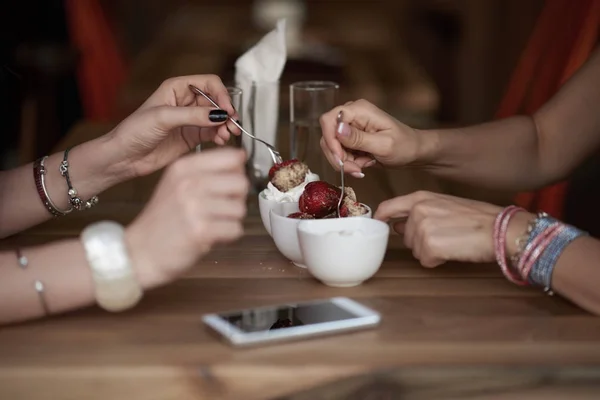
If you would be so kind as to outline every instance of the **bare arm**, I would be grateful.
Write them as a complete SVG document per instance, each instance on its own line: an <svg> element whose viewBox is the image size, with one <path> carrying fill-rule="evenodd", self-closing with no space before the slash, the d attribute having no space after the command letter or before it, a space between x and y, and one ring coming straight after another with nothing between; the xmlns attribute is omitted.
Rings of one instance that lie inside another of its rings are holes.
<svg viewBox="0 0 600 400"><path fill-rule="evenodd" d="M26 268L19 268L15 252L6 252L0 253L0 264L2 268L2 279L0 279L0 325L28 320L43 317L44 311L40 298L34 288L34 283L37 279L45 285L45 299L52 314L59 313L93 304L94 300L94 292L91 274L86 261L82 245L76 240L68 240L43 246L22 250L22 254L28 258L29 264Z"/></svg>
<svg viewBox="0 0 600 400"><path fill-rule="evenodd" d="M600 241L588 236L583 236L576 239L566 247L558 259L552 274L552 289L557 293L590 312L600 316L600 292L598 282L600 282L600 269L597 262L600 258ZM507 246L508 255L512 256L517 252L516 239L525 231L530 220L535 217L531 214L523 212L516 215L511 221L507 235Z"/></svg>
<svg viewBox="0 0 600 400"><path fill-rule="evenodd" d="M33 168L32 163L12 170L0 172L0 239L40 223L52 217L44 206L37 192L33 175ZM86 200L124 179L125 167L111 161L112 151L107 147L108 135L103 137L87 142L72 149L69 156L69 172L73 185L82 199ZM60 175L59 166L63 158L63 153L57 153L48 157L45 163L46 169L46 186L49 196L56 206L63 210L68 209L68 202L67 185L64 177Z"/></svg>
<svg viewBox="0 0 600 400"><path fill-rule="evenodd" d="M426 168L436 175L473 184L502 189L517 190L531 189L544 186L567 177L575 168L600 147L600 47L573 78L566 83L554 97L532 116L520 116L461 129L421 131L421 133L432 140L425 140L425 154L421 159L429 162Z"/></svg>

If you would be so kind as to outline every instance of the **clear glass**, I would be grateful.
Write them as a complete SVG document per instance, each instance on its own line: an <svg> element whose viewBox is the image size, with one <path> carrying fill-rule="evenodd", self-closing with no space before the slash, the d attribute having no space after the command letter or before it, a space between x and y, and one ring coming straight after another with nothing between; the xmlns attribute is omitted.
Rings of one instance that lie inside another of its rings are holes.
<svg viewBox="0 0 600 400"><path fill-rule="evenodd" d="M333 184L340 184L338 175L328 162L320 147L320 140L322 133L319 121L320 116L338 105L337 100L339 89L339 84L328 81L304 81L293 83L290 87L290 158L296 158L306 163L313 172L319 175L321 180L325 180Z"/></svg>
<svg viewBox="0 0 600 400"><path fill-rule="evenodd" d="M243 92L240 88L232 86L228 86L227 88L231 101L232 105L238 114L238 119L240 124L243 124ZM242 135L238 136L233 135L230 139L230 143L235 147L240 148L242 147Z"/></svg>
<svg viewBox="0 0 600 400"><path fill-rule="evenodd" d="M246 111L243 127L257 137L277 147L277 137L279 118L279 100L280 84L277 80L276 82L252 82L249 89L243 99L244 108ZM248 152L248 174L251 181L253 190L258 193L266 187L268 182L268 173L273 163L271 155L266 146L244 135L243 143Z"/></svg>
<svg viewBox="0 0 600 400"><path fill-rule="evenodd" d="M227 89L229 95L233 106L238 113L239 117L240 124L242 123L243 119L242 120L243 91L239 88L232 86L228 86ZM231 136L229 143L236 147L241 148L242 144L242 140L241 136ZM200 152L202 148L202 144L198 144L196 147L196 152Z"/></svg>

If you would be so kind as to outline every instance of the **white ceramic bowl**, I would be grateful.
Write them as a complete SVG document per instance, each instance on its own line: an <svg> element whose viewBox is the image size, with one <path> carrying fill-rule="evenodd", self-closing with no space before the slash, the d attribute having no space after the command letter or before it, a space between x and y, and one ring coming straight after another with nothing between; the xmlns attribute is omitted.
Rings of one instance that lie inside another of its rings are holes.
<svg viewBox="0 0 600 400"><path fill-rule="evenodd" d="M383 261L387 247L390 228L386 223L368 218L340 218L336 219L310 220L301 220L297 227L301 255L306 266L313 276L328 286L341 287L349 287L356 286L370 278L377 272Z"/></svg>
<svg viewBox="0 0 600 400"><path fill-rule="evenodd" d="M297 226L301 220L287 217L290 213L299 212L298 203L286 203L289 204L295 204L295 210L291 210L287 207L283 206L275 207L270 210L270 214L271 234L278 250L287 258L297 266L302 268L306 268L303 259L299 244Z"/></svg>
<svg viewBox="0 0 600 400"><path fill-rule="evenodd" d="M275 208L284 207L284 212L287 210L296 210L294 211L289 211L286 215L298 211L298 202L286 202L280 203L274 200L268 200L265 196L263 191L261 191L258 196L259 208L262 221L264 226L268 233L272 236L271 230L270 217L270 211Z"/></svg>
<svg viewBox="0 0 600 400"><path fill-rule="evenodd" d="M299 211L298 202L294 203L279 203L272 208L269 213L269 219L271 227L271 235L278 250L295 265L302 268L306 268L300 246L297 227L300 222L304 220L287 217L288 215ZM364 205L368 211L366 214L358 217L342 218L344 219L371 218L372 211L368 206ZM323 221L330 221L328 220L309 220L314 222Z"/></svg>

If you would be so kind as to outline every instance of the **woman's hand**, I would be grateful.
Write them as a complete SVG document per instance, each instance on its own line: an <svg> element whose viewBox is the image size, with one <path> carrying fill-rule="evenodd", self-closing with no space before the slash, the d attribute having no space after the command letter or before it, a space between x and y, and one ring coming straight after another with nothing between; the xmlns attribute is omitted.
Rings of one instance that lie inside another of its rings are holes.
<svg viewBox="0 0 600 400"><path fill-rule="evenodd" d="M362 169L372 166L378 162L386 166L401 166L413 163L421 159L425 144L424 139L417 131L401 123L377 107L365 100L358 100L335 108L322 116L320 122L323 134L321 141L321 147L332 166L339 170L338 159L344 162L345 171L357 177L362 177ZM338 125L337 117L342 111L342 123Z"/></svg>
<svg viewBox="0 0 600 400"><path fill-rule="evenodd" d="M393 229L404 236L404 244L412 250L414 256L426 267L436 267L448 261L456 261L480 263L496 261L493 240L494 221L502 208L492 204L423 191L419 191L382 202L375 213L374 218L384 221L397 218L406 220L393 223ZM515 225L507 237L507 242L512 242L525 231L529 217L520 218L525 224Z"/></svg>
<svg viewBox="0 0 600 400"><path fill-rule="evenodd" d="M232 105L226 88L218 76L212 75L198 75L168 79L150 96L142 106L117 126L107 137L112 144L114 163L119 163L120 167L129 171L128 176L143 176L164 167L185 153L190 152L201 142L212 141L219 145L225 144L230 139L230 134L239 135L240 131L227 117L237 118L237 114ZM220 108L213 107L207 100L192 93L188 86L190 84L195 85L213 98Z"/></svg>
<svg viewBox="0 0 600 400"><path fill-rule="evenodd" d="M143 286L149 288L167 283L180 275L216 244L231 242L243 235L243 219L246 213L246 199L249 186L244 167L246 158L244 151L228 148L210 150L202 153L185 156L173 163L166 171L153 196L142 212L126 231L128 246L133 265Z"/></svg>

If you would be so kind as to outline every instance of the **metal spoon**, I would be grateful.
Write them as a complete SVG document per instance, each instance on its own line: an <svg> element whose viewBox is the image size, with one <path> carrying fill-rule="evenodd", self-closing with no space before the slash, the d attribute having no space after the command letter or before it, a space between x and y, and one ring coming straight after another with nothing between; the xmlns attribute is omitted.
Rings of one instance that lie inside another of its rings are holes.
<svg viewBox="0 0 600 400"><path fill-rule="evenodd" d="M341 175L341 194L338 202L337 209L337 214L338 218L341 218L341 207L345 193L344 176L344 165L343 161L339 160L339 163ZM338 126L342 121L343 113L341 110L338 114L337 118L337 122Z"/></svg>
<svg viewBox="0 0 600 400"><path fill-rule="evenodd" d="M337 212L338 218L341 218L341 207L345 193L344 180L344 165L342 161L339 162L341 174L341 194L338 203L337 208Z"/></svg>
<svg viewBox="0 0 600 400"><path fill-rule="evenodd" d="M236 126L245 134L254 140L258 141L264 144L268 149L275 164L283 163L283 160L280 154L276 149L276 148L267 142L254 136L254 135L245 130L236 120L229 116L229 120ZM190 84L189 87L191 91L202 96L210 102L215 107L219 108L218 104L211 99L208 95L201 90L195 86Z"/></svg>

